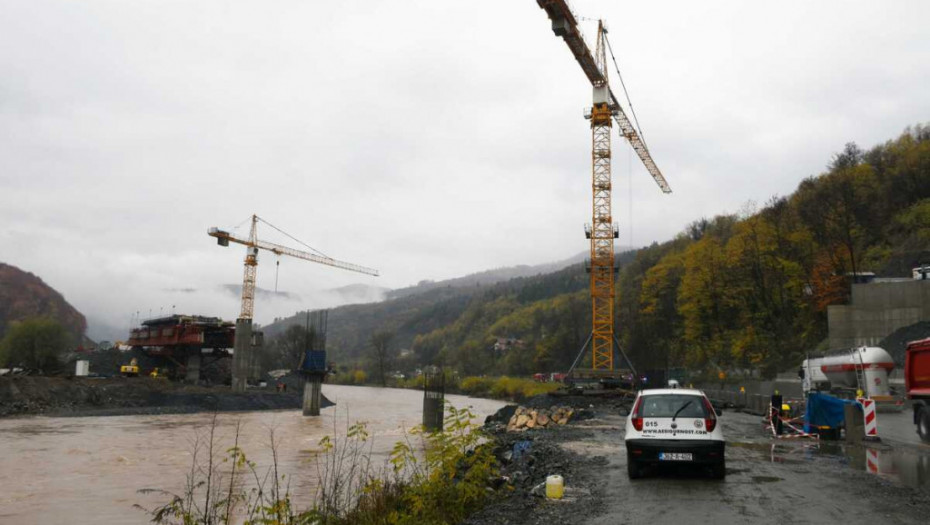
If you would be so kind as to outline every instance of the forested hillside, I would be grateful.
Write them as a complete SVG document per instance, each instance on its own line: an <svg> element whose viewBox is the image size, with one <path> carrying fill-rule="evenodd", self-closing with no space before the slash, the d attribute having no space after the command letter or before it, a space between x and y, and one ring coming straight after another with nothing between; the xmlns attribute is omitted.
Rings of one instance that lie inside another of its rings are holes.
<svg viewBox="0 0 930 525"><path fill-rule="evenodd" d="M53 289L36 276L11 265L0 263L0 339L4 336L11 323L39 317L55 320L62 325L72 338L75 345L81 343L87 326L85 317L68 303L59 292Z"/></svg>
<svg viewBox="0 0 930 525"><path fill-rule="evenodd" d="M775 197L760 205L748 205L742 213L695 221L673 240L622 255L616 311L620 337L640 368L678 366L757 370L767 376L795 364L800 355L821 345L826 335L826 306L847 301L850 276L870 270L885 276L908 276L913 265L930 260L930 127L916 126L896 139L864 151L850 143L831 160L825 173L803 180L791 196ZM394 347L414 350L405 366L442 362L467 374L523 374L567 369L591 330L588 279L580 263L550 274L518 278L488 286L430 287L424 292L403 294L382 303L335 308L330 314L329 341L333 357L346 363L363 364L373 332L386 329L395 333ZM270 326L271 335L288 321Z"/></svg>
<svg viewBox="0 0 930 525"><path fill-rule="evenodd" d="M527 277L520 277L489 285L455 286L451 284L429 287L419 293L409 293L378 303L346 306L333 309L329 314L328 347L334 359L361 365L370 349L370 337L374 332L387 330L394 333L392 344L395 350L408 349L415 351L414 359L408 360L411 365L454 359L467 345L458 345L455 341L470 341L466 348L481 348L493 346L494 337L526 337L528 329L524 327L494 326L500 332L484 333L506 316L528 307L539 309L550 300L562 302L572 294L579 295L575 302L585 316L589 316L583 294L587 287L587 277L580 262L555 272ZM291 324L304 324L305 312L263 328L267 338L273 338ZM556 326L557 319L547 320L540 317L536 327L543 332ZM577 331L586 321L577 318L572 331ZM631 252L620 256L621 262L633 260ZM519 370L532 370L531 362Z"/></svg>
<svg viewBox="0 0 930 525"><path fill-rule="evenodd" d="M755 368L767 376L798 362L802 354L819 346L826 336L826 306L847 301L850 275L871 270L883 276L908 277L913 266L928 259L930 247L930 128L920 126L906 131L899 138L864 151L852 143L833 158L825 174L803 180L792 196L773 198L754 212L697 221L671 242L641 250L636 261L622 276L620 325L633 328L623 336L641 359L698 367L711 362L724 369Z"/></svg>

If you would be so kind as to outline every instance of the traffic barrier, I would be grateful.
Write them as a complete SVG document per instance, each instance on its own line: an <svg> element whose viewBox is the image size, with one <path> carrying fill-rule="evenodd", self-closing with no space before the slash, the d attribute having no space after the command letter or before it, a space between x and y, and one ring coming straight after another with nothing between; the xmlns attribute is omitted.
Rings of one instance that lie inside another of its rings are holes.
<svg viewBox="0 0 930 525"><path fill-rule="evenodd" d="M858 398L857 401L862 407L864 415L865 431L865 436L868 438L878 439L876 411L876 405L874 400L870 398Z"/></svg>
<svg viewBox="0 0 930 525"><path fill-rule="evenodd" d="M819 435L805 432L802 428L797 425L803 420L803 417L787 418L782 416L780 411L777 407L769 405L767 414L764 420L765 428L772 432L773 437L780 439L791 439L804 438L819 439ZM782 428L781 434L776 430L776 426L780 421Z"/></svg>
<svg viewBox="0 0 930 525"><path fill-rule="evenodd" d="M868 448L866 450L866 463L867 471L873 474L879 474L879 458L878 451L874 449Z"/></svg>

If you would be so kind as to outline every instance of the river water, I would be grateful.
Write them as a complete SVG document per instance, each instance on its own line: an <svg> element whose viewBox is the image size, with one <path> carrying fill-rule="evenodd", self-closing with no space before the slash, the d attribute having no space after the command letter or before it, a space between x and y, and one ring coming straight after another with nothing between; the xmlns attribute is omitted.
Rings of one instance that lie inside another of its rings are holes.
<svg viewBox="0 0 930 525"><path fill-rule="evenodd" d="M138 493L139 489L154 488L181 494L190 465L193 437L204 434L210 426L213 414L63 418L37 417L0 420L0 524L127 524L148 523L148 516L133 505L152 508L169 500L165 495ZM422 392L410 390L324 385L323 393L337 405L322 410L322 417L304 417L296 410L230 413L219 414L216 434L223 450L232 445L236 423L240 422L240 445L262 472L271 464L270 431L274 431L280 471L286 474L299 509L305 507L312 499L317 470L313 459L321 437L343 433L347 422L365 421L371 436L375 464L383 463L394 443L404 437L405 430L421 423ZM505 404L498 401L451 395L446 399L459 408L471 406L479 422Z"/></svg>

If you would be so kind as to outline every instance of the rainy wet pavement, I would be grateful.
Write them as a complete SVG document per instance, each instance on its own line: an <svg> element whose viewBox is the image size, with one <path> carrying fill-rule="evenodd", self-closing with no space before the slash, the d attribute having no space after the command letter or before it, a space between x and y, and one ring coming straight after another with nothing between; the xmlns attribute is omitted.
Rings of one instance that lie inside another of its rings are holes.
<svg viewBox="0 0 930 525"><path fill-rule="evenodd" d="M602 487L597 497L605 512L584 522L592 524L637 523L834 523L854 524L899 523L926 523L930 514L930 446L889 439L884 443L865 447L807 440L776 440L764 431L759 417L728 411L720 417L728 441L726 480L716 481L700 470L655 471L645 479L630 482L627 476L623 434L624 418L610 413L580 424L598 425L605 430L594 433L592 439L565 445L578 453L607 456L608 464L597 473L593 485Z"/></svg>
<svg viewBox="0 0 930 525"><path fill-rule="evenodd" d="M913 418L913 413L912 408L908 407L899 412L878 412L877 417L878 431L883 440L899 444L907 444L927 447L921 441L916 431L916 427Z"/></svg>

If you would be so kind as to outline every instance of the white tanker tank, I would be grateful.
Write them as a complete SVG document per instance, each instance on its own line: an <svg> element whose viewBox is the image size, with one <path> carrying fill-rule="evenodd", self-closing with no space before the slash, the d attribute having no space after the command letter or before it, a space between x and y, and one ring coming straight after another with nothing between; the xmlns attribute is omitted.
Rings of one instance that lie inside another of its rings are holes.
<svg viewBox="0 0 930 525"><path fill-rule="evenodd" d="M880 347L861 347L826 356L804 360L803 365L805 389L822 389L825 383L829 383L829 387L837 388L862 389L867 397L891 396L889 377L895 366L894 361L890 354Z"/></svg>

